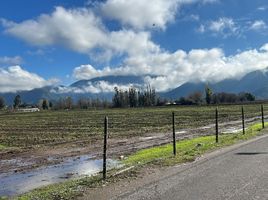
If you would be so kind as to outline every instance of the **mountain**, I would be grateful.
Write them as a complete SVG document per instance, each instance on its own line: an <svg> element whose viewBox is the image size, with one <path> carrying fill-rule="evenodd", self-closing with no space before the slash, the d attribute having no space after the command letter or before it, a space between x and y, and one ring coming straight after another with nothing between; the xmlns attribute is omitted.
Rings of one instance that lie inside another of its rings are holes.
<svg viewBox="0 0 268 200"><path fill-rule="evenodd" d="M86 80L80 80L68 86L51 86L35 89L28 91L22 91L15 93L0 93L0 96L4 97L7 104L12 105L15 96L19 94L23 102L34 104L38 103L42 99L56 100L62 97L71 96L75 101L82 97L98 98L103 99L111 100L113 96L113 87L117 86L126 86L133 85L138 88L139 88L146 84L144 80L146 76L105 76ZM226 79L217 83L208 83L213 92L225 92L232 93L249 92L255 95L259 99L268 98L268 70L259 70L247 74L240 79ZM193 83L189 82L167 92L158 93L160 97L171 99L177 99L188 96L191 92L199 91L203 92L207 83L201 82L197 82Z"/></svg>
<svg viewBox="0 0 268 200"><path fill-rule="evenodd" d="M102 81L107 82L111 84L125 85L130 84L140 85L144 84L144 80L145 76L105 76L103 77L99 77L88 80L80 80L70 85L70 87L78 87L80 88L85 86L89 83L87 82L96 83Z"/></svg>
<svg viewBox="0 0 268 200"><path fill-rule="evenodd" d="M41 88L34 89L29 91L19 91L15 93L0 93L0 96L4 97L6 104L11 105L13 104L13 101L16 95L20 95L23 102L26 102L30 104L36 104L42 99L56 100L62 97L71 96L73 99L75 101L82 97L96 98L103 99L111 100L113 96L113 89L114 85L124 86L125 85L132 85L136 87L140 87L145 84L144 80L145 76L103 76L105 77L100 77L87 80L81 80L74 83L68 86L62 86L64 85L56 86L49 86ZM100 93L96 93L97 90Z"/></svg>
<svg viewBox="0 0 268 200"><path fill-rule="evenodd" d="M222 81L215 83L206 83L202 82L194 83L186 83L172 90L162 94L163 97L173 99L178 99L181 97L185 97L189 95L191 93L197 91L204 92L206 85L208 84L211 89L215 92L224 92L233 93L248 92L253 94L259 99L263 99L268 98L268 71L266 70L258 70L247 74L243 77L240 79L226 79Z"/></svg>

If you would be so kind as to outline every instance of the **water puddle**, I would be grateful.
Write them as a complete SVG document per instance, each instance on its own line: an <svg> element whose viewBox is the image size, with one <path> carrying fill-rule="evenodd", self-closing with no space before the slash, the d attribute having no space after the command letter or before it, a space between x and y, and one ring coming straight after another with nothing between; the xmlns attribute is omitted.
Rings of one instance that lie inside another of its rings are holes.
<svg viewBox="0 0 268 200"><path fill-rule="evenodd" d="M226 134L230 134L235 133L242 132L243 129L241 128L235 127L231 127L229 128L224 128L224 130L220 133Z"/></svg>
<svg viewBox="0 0 268 200"><path fill-rule="evenodd" d="M102 170L102 160L97 160L90 156L86 155L67 159L62 163L57 165L49 166L35 169L29 172L15 173L8 173L0 174L0 196L12 196L21 194L42 186L44 186L55 183L61 182L67 179L88 175L94 175ZM114 168L116 167L120 167L120 162L112 160L107 160L108 169Z"/></svg>

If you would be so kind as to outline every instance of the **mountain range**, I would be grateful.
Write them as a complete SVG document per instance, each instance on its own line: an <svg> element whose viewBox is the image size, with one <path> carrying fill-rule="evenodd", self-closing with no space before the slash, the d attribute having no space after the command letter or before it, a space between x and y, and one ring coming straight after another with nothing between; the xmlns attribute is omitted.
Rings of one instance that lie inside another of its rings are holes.
<svg viewBox="0 0 268 200"><path fill-rule="evenodd" d="M19 94L24 102L35 104L42 99L56 100L62 97L71 96L75 100L76 100L82 97L98 98L102 99L111 100L113 95L113 89L115 86L127 88L131 85L138 88L142 88L142 86L146 84L145 79L146 76L106 76L85 80L80 80L68 86L49 86L28 91L20 91L16 93L0 93L5 99L6 103L11 105L15 96ZM205 88L208 84L214 93L221 92L236 93L245 92L249 92L256 96L259 99L264 99L268 98L268 70L257 70L259 71L254 71L247 74L240 79L226 79L217 83L201 82L188 82L176 88L166 92L162 92L158 94L160 97L174 100L184 96L187 96L191 93L197 91L204 92Z"/></svg>

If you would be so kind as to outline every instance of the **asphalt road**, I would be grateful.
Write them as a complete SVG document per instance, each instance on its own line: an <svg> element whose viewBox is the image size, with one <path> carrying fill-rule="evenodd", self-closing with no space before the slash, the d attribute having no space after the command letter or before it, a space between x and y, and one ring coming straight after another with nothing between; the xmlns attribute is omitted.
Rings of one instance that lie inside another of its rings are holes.
<svg viewBox="0 0 268 200"><path fill-rule="evenodd" d="M268 200L268 137L265 136L246 143L234 146L208 155L193 163L178 167L173 174L162 178L154 182L127 192L120 196L117 196L116 199L120 199L139 200L144 199L187 200L261 200Z"/></svg>

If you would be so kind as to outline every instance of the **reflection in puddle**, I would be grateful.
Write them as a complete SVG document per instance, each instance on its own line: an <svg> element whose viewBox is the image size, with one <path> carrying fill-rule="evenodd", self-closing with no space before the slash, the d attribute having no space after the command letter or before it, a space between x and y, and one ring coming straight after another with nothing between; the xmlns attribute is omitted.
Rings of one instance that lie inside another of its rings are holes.
<svg viewBox="0 0 268 200"><path fill-rule="evenodd" d="M227 133L225 134L230 133L231 134L232 133L236 133L241 132L244 130L242 128L232 127L230 128L225 128L222 132L223 134Z"/></svg>
<svg viewBox="0 0 268 200"><path fill-rule="evenodd" d="M0 190L0 196L9 196L21 194L36 188L47 185L60 182L70 178L75 177L86 175L94 175L102 170L102 160L93 160L91 156L79 156L81 157L70 158L61 164L35 169L29 172L19 173L8 173L0 174L1 185ZM109 170L110 168L120 167L120 165L117 161L111 160L107 160Z"/></svg>

